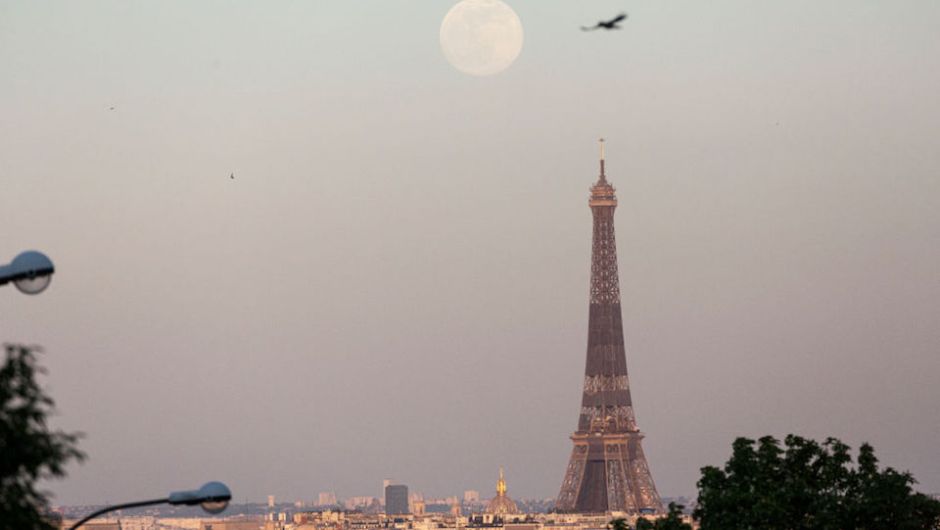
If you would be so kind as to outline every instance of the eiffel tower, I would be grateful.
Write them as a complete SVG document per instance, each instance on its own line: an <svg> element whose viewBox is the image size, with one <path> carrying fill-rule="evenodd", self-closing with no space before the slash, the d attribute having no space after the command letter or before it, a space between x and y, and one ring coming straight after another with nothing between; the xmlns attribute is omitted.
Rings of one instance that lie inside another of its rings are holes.
<svg viewBox="0 0 940 530"><path fill-rule="evenodd" d="M577 431L571 436L574 446L556 504L556 510L563 512L590 513L623 512L635 514L664 511L641 446L642 434L637 427L633 410L625 354L613 215L617 204L614 187L607 181L605 173L604 142L600 139L600 177L592 187L589 203L593 216L593 234L588 342L582 404Z"/></svg>

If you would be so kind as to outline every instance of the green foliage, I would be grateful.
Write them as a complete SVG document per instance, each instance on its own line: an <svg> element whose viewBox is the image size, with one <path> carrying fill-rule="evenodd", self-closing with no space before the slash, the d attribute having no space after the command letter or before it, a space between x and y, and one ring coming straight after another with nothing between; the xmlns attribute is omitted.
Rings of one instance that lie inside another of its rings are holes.
<svg viewBox="0 0 940 530"><path fill-rule="evenodd" d="M609 530L630 530L626 519L622 518L613 519L607 526Z"/></svg>
<svg viewBox="0 0 940 530"><path fill-rule="evenodd" d="M831 437L821 444L795 435L788 435L782 449L775 438L767 436L756 441L739 437L733 444L733 454L722 470L711 466L702 468L702 475L698 483L699 495L695 516L703 530L765 529L770 530L940 530L940 502L912 490L915 481L909 473L900 473L889 467L879 471L873 448L867 444L862 445L854 469L848 446Z"/></svg>
<svg viewBox="0 0 940 530"><path fill-rule="evenodd" d="M48 511L48 493L36 489L36 481L64 477L64 466L72 460L81 461L85 455L76 448L79 434L50 431L46 419L54 412L54 402L37 383L37 375L44 373L44 369L36 364L35 348L5 344L5 362L0 368L0 523L0 527L27 530L49 530L57 528L45 515Z"/></svg>
<svg viewBox="0 0 940 530"><path fill-rule="evenodd" d="M684 507L671 502L668 507L668 511L667 516L651 521L645 518L639 518L636 523L636 530L692 530L691 525L682 521L682 510Z"/></svg>

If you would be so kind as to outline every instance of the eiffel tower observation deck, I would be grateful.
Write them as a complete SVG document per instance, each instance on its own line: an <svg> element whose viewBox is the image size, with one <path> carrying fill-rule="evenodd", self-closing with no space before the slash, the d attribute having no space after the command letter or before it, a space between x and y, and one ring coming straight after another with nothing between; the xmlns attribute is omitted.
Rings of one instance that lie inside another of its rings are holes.
<svg viewBox="0 0 940 530"><path fill-rule="evenodd" d="M592 187L589 203L593 216L593 231L588 338L583 395L577 431L571 436L574 446L555 507L560 512L591 513L621 512L632 513L663 513L663 505L652 478L641 444L643 437L636 424L626 363L613 215L617 205L615 189L607 180L605 171L604 141L600 139L600 176Z"/></svg>

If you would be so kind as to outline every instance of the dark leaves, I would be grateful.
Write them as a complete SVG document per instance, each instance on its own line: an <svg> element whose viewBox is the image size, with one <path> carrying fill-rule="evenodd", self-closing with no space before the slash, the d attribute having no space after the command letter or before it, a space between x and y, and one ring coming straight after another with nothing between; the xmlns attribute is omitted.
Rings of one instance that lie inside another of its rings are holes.
<svg viewBox="0 0 940 530"><path fill-rule="evenodd" d="M5 361L0 368L0 520L3 528L32 529L42 530L58 528L45 515L48 510L48 495L34 487L38 480L64 477L66 464L73 460L82 461L85 455L76 448L81 434L50 430L46 420L54 412L54 402L38 385L37 376L45 371L37 364L35 354L39 348L5 344Z"/></svg>
<svg viewBox="0 0 940 530"><path fill-rule="evenodd" d="M914 478L907 473L900 473L890 468L879 471L872 447L865 443L859 450L857 466L853 468L848 446L831 437L822 443L789 434L781 449L778 440L768 436L756 441L739 437L733 444L733 454L723 469L709 466L702 469L697 507L694 515L703 529L832 530L864 529L869 530L940 530L940 502L913 491Z"/></svg>
<svg viewBox="0 0 940 530"><path fill-rule="evenodd" d="M692 526L682 520L682 512L683 506L672 502L668 505L668 512L665 517L659 518L652 522L645 518L641 517L636 521L636 530L692 530Z"/></svg>

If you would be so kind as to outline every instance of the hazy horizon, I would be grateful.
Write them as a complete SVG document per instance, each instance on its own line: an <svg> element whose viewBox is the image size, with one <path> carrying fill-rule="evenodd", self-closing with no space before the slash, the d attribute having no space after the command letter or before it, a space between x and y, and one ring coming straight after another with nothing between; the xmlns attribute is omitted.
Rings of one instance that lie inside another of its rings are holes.
<svg viewBox="0 0 940 530"><path fill-rule="evenodd" d="M311 3L185 2L0 2L0 263L29 248L46 252L58 268L49 290L34 298L0 287L0 341L43 345L44 383L58 404L53 426L87 433L80 445L90 459L48 486L57 505L134 500L221 479L238 500L311 500L319 491L378 496L385 477L430 495L457 495L469 488L491 497L500 464L513 497L544 498L558 494L577 424L585 357L591 234L588 188L597 177L597 137L607 138L607 174L618 191L617 244L631 390L650 468L662 496L694 495L700 467L726 462L734 437L797 434L873 445L881 464L912 472L923 492L939 492L940 390L940 3L912 2L662 3L510 1L526 32L519 59L498 76L470 77L449 66L438 41L440 23L454 2ZM631 14L621 31L583 33L578 27L623 11Z"/></svg>

